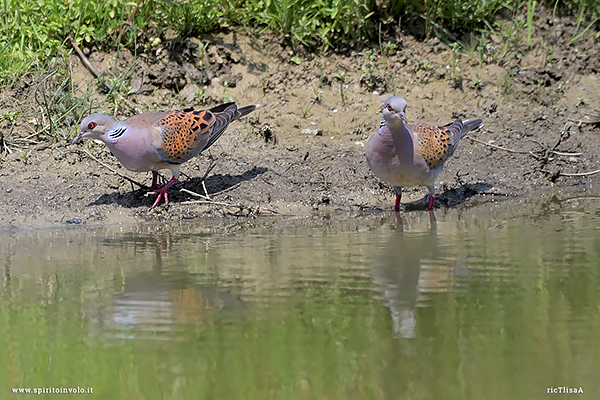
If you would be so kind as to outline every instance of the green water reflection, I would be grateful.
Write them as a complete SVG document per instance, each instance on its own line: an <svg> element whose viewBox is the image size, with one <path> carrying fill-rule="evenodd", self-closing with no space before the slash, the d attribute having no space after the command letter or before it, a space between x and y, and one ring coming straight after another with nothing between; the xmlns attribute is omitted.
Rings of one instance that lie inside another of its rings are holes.
<svg viewBox="0 0 600 400"><path fill-rule="evenodd" d="M9 398L12 387L93 387L93 395L17 395L13 398L202 399L548 399L547 388L562 386L582 388L581 400L600 396L600 227L594 204L566 204L535 213L500 210L491 205L469 210L436 212L437 224L431 225L428 213L409 213L400 222L391 214L337 217L315 225L283 222L227 234L199 233L188 227L152 230L145 228L83 228L73 230L0 233L4 278L0 296L0 398Z"/></svg>

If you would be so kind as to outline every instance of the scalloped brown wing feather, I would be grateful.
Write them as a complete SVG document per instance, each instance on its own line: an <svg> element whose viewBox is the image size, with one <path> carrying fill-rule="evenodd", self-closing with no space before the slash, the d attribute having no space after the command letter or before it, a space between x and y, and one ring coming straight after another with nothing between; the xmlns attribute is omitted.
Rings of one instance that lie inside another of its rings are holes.
<svg viewBox="0 0 600 400"><path fill-rule="evenodd" d="M436 169L443 165L446 160L452 155L461 137L460 134L462 131L463 125L460 120L457 120L449 126L442 127L426 125L409 125L407 128L418 135L418 140L421 154L427 164L431 170Z"/></svg>
<svg viewBox="0 0 600 400"><path fill-rule="evenodd" d="M158 150L160 157L166 162L173 164L180 164L185 162L199 153L206 145L210 137L210 129L215 120L215 115L211 112L207 110L195 111L192 109L183 109L170 112L157 122L156 126L161 128L162 148Z"/></svg>

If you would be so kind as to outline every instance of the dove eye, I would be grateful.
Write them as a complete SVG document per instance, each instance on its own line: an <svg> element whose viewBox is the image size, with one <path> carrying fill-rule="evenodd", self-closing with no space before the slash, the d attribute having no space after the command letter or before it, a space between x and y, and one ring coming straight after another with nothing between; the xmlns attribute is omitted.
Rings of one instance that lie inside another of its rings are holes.
<svg viewBox="0 0 600 400"><path fill-rule="evenodd" d="M391 105L389 103L387 106L387 110L390 111L394 111Z"/></svg>
<svg viewBox="0 0 600 400"><path fill-rule="evenodd" d="M90 122L87 127L88 127L88 129L92 130L98 125L94 122Z"/></svg>

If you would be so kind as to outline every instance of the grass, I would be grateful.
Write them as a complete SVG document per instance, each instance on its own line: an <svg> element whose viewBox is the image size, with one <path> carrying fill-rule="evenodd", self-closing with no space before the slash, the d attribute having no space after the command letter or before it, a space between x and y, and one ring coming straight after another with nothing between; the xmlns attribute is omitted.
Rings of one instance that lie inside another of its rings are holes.
<svg viewBox="0 0 600 400"><path fill-rule="evenodd" d="M77 0L2 0L0 22L0 85L12 84L17 77L28 72L40 60L70 51L64 40L70 32L81 47L115 48L120 46L137 47L139 41L149 42L168 29L183 37L235 25L251 26L263 31L269 29L278 34L292 46L303 45L315 49L333 49L356 48L370 41L375 42L383 29L388 32L410 21L425 22L425 36L436 34L454 42L461 42L457 38L468 32L498 32L497 20L501 16L525 20L518 26L527 30L527 44L530 45L533 26L533 17L537 2L530 0L451 0L442 2L435 0L401 0L396 2L368 0L141 0L136 2ZM539 4L575 16L578 28L571 41L577 41L594 29L600 17L600 2L592 0L543 0Z"/></svg>
<svg viewBox="0 0 600 400"><path fill-rule="evenodd" d="M340 85L340 95L342 102L342 104L345 104L346 100L346 96L344 92L344 87L349 80L349 76L348 75L345 71L340 71L342 72L336 73L335 72L334 76L338 81Z"/></svg>
<svg viewBox="0 0 600 400"><path fill-rule="evenodd" d="M527 47L531 47L531 41L533 29L533 17L535 9L537 2L534 0L529 0L527 6L527 23L526 21L527 29L527 39L526 41Z"/></svg>
<svg viewBox="0 0 600 400"><path fill-rule="evenodd" d="M186 37L233 26L246 26L258 33L268 30L294 49L303 46L310 51L357 50L368 60L360 78L360 84L371 91L380 88L388 92L395 92L394 74L386 71L393 66L387 62L389 56L398 50L394 40L398 28L417 26L421 39L435 35L452 46L455 58L459 52L479 53L480 65L485 61L503 64L516 54L516 50L524 42L531 49L536 15L540 9L552 10L552 16L572 16L576 28L569 42L575 43L592 35L599 36L600 4L598 0L402 0L396 1L348 0L139 0L135 2L78 0L0 0L0 87L12 86L20 81L36 88L37 111L14 109L35 122L32 130L38 135L47 135L58 140L67 136L63 129L77 121L85 110L89 111L89 94L73 87L65 59L72 50L66 37L73 36L77 44L84 49L98 48L108 50L129 47L137 58L138 53L158 46L165 37ZM117 71L113 71L114 77L105 77L122 95L127 96L131 91L128 70L120 77ZM336 77L340 85L340 97L345 102L345 75ZM498 49L489 42L492 35L503 40ZM6 134L0 146L5 151L11 135ZM507 74L505 90L510 93L510 75ZM199 57L208 50L204 45L197 50ZM122 99L108 97L117 107ZM428 60L422 59L423 68L429 69ZM299 63L302 59L295 57L290 62ZM316 102L321 100L315 91ZM379 47L379 54L372 49Z"/></svg>

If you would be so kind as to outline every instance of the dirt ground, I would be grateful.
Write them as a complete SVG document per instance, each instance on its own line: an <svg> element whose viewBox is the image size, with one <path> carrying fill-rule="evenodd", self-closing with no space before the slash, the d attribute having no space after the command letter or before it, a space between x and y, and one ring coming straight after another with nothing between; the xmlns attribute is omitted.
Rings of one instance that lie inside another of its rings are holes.
<svg viewBox="0 0 600 400"><path fill-rule="evenodd" d="M199 223L215 219L269 215L307 216L316 213L393 210L393 188L371 175L363 153L367 139L379 126L382 104L388 94L402 95L408 103L407 117L411 123L447 124L457 118L481 118L486 126L463 139L438 180L435 208L464 207L511 198L524 198L550 192L562 197L598 194L600 159L600 120L599 39L589 38L570 44L575 28L573 19L553 20L539 15L531 49L522 44L514 48L501 41L471 55L460 54L436 38L423 42L406 33L389 39L393 46L367 48L342 54L313 55L282 46L277 38L257 37L239 30L183 40L164 36L161 44L137 58L127 51L119 51L116 70L127 74L133 93L128 98L141 111L191 106L198 110L234 99L240 106L256 103L262 106L251 115L233 124L209 152L216 165L202 182L211 159L205 154L183 165L181 182L170 189L169 204L150 209L155 195L130 183L116 172L149 186L151 173L134 173L123 168L103 145L91 142L75 146L67 140L51 141L39 133L40 121L0 121L0 230L44 226L196 219ZM36 106L33 94L36 85L19 84L0 93L0 115ZM75 54L68 59L75 80L93 87L95 103L107 97ZM426 209L426 188L405 188L403 201L405 212ZM103 72L114 70L115 54L86 49L90 62ZM126 105L113 109L107 101L101 110L122 120L133 114ZM72 138L77 132L76 125L68 132ZM208 193L210 200L197 196Z"/></svg>

